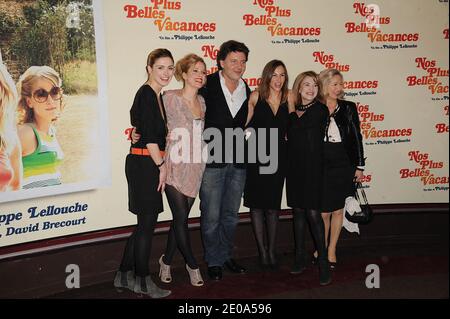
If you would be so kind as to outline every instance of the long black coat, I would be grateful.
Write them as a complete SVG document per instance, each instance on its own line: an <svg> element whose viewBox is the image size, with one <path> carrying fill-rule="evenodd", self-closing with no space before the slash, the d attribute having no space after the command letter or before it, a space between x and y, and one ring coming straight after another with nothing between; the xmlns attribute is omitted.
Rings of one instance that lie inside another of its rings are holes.
<svg viewBox="0 0 450 319"><path fill-rule="evenodd" d="M289 115L288 134L288 167L286 183L287 202L290 207L296 208L321 209L321 198L323 178L323 153L325 129L328 117L328 111L327 107L319 102L316 102L306 110L300 118L295 111Z"/></svg>

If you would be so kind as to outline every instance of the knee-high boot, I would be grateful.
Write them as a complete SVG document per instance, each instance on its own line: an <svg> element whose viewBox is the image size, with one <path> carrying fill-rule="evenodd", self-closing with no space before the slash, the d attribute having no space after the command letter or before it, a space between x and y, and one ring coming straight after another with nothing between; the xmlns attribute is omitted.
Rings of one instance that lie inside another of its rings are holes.
<svg viewBox="0 0 450 319"><path fill-rule="evenodd" d="M304 210L296 208L294 208L293 213L294 238L295 240L295 254L294 265L290 273L293 274L301 274L306 268L306 253L305 242L306 222L306 218Z"/></svg>
<svg viewBox="0 0 450 319"><path fill-rule="evenodd" d="M323 220L321 216L321 212L317 210L310 210L305 211L310 224L311 230L317 250L318 254L319 272L319 277L320 285L326 285L331 283L331 276L328 259L326 247L325 242L325 233Z"/></svg>

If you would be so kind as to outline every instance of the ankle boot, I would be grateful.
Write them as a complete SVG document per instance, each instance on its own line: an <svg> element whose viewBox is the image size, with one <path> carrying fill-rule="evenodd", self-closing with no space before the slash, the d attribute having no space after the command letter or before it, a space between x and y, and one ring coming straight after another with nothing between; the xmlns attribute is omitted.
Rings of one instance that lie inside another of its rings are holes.
<svg viewBox="0 0 450 319"><path fill-rule="evenodd" d="M186 264L186 269L188 272L190 279L191 285L196 286L203 286L204 284L199 268L195 269L190 268L188 264Z"/></svg>
<svg viewBox="0 0 450 319"><path fill-rule="evenodd" d="M172 282L171 270L171 266L164 263L163 260L164 254L160 257L159 262L160 267L159 274L160 280L165 283L169 283Z"/></svg>
<svg viewBox="0 0 450 319"><path fill-rule="evenodd" d="M146 294L152 298L162 298L166 297L171 294L171 291L162 289L156 286L149 275L145 277L141 277L137 276L136 277L135 283L133 291L136 293Z"/></svg>
<svg viewBox="0 0 450 319"><path fill-rule="evenodd" d="M295 257L294 264L290 272L292 274L300 274L304 272L306 268L305 254L300 252L296 252Z"/></svg>
<svg viewBox="0 0 450 319"><path fill-rule="evenodd" d="M329 263L327 258L320 258L320 256L318 261L319 269L319 281L320 285L324 286L330 284L332 280L331 275Z"/></svg>
<svg viewBox="0 0 450 319"><path fill-rule="evenodd" d="M130 270L132 271L121 272L123 271L117 271L115 277L114 282L114 286L118 292L124 291L120 288L126 288L133 291L135 282L135 278L134 271Z"/></svg>

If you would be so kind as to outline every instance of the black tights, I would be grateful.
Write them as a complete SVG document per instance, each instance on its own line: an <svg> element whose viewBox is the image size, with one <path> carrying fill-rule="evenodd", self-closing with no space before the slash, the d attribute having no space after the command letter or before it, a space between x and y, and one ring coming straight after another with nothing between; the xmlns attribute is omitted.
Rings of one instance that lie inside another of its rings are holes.
<svg viewBox="0 0 450 319"><path fill-rule="evenodd" d="M294 233L296 250L295 252L296 262L300 263L304 263L306 256L305 245L306 223L306 219L308 220L313 237L318 253L319 259L327 258L327 255L325 241L325 233L323 220L321 216L321 211L311 209L307 209L293 208L294 218Z"/></svg>
<svg viewBox="0 0 450 319"><path fill-rule="evenodd" d="M168 240L163 260L165 264L170 265L177 247L179 248L188 266L192 269L197 269L198 267L192 251L189 237L188 222L188 216L195 199L182 194L172 186L166 185L165 191L172 214L173 218L168 236Z"/></svg>
<svg viewBox="0 0 450 319"><path fill-rule="evenodd" d="M135 269L136 276L145 277L149 275L149 259L151 251L153 233L158 218L158 214L155 213L151 214L137 214L137 226L127 242L120 267L120 271L124 272Z"/></svg>
<svg viewBox="0 0 450 319"><path fill-rule="evenodd" d="M276 251L275 253L276 236L278 221L278 210L269 210L257 209L251 208L251 217L252 225L261 261L264 264L276 264ZM265 233L265 229L264 224L266 224L267 231L267 235L268 249L266 250L264 242Z"/></svg>

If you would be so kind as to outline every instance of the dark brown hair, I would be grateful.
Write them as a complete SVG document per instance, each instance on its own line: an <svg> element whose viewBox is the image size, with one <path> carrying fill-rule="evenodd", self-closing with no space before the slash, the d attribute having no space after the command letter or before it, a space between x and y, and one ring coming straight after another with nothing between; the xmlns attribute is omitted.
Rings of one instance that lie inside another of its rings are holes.
<svg viewBox="0 0 450 319"><path fill-rule="evenodd" d="M280 66L284 67L285 77L285 81L281 90L282 95L281 98L281 103L285 102L287 98L288 92L288 79L289 81L287 70L285 65L282 61L278 60L270 60L265 66L262 73L262 81L258 87L259 95L262 99L267 100L270 94L270 82L274 72Z"/></svg>
<svg viewBox="0 0 450 319"><path fill-rule="evenodd" d="M158 48L150 52L147 58L147 66L153 67L154 64L157 59L164 57L168 57L174 61L173 57L170 51L166 49L162 48Z"/></svg>
<svg viewBox="0 0 450 319"><path fill-rule="evenodd" d="M225 60L229 53L234 52L241 52L245 54L246 60L247 62L248 60L249 50L247 46L243 43L234 40L230 40L228 41L223 43L220 47L219 51L217 55L217 65L220 71L222 68L219 62Z"/></svg>

